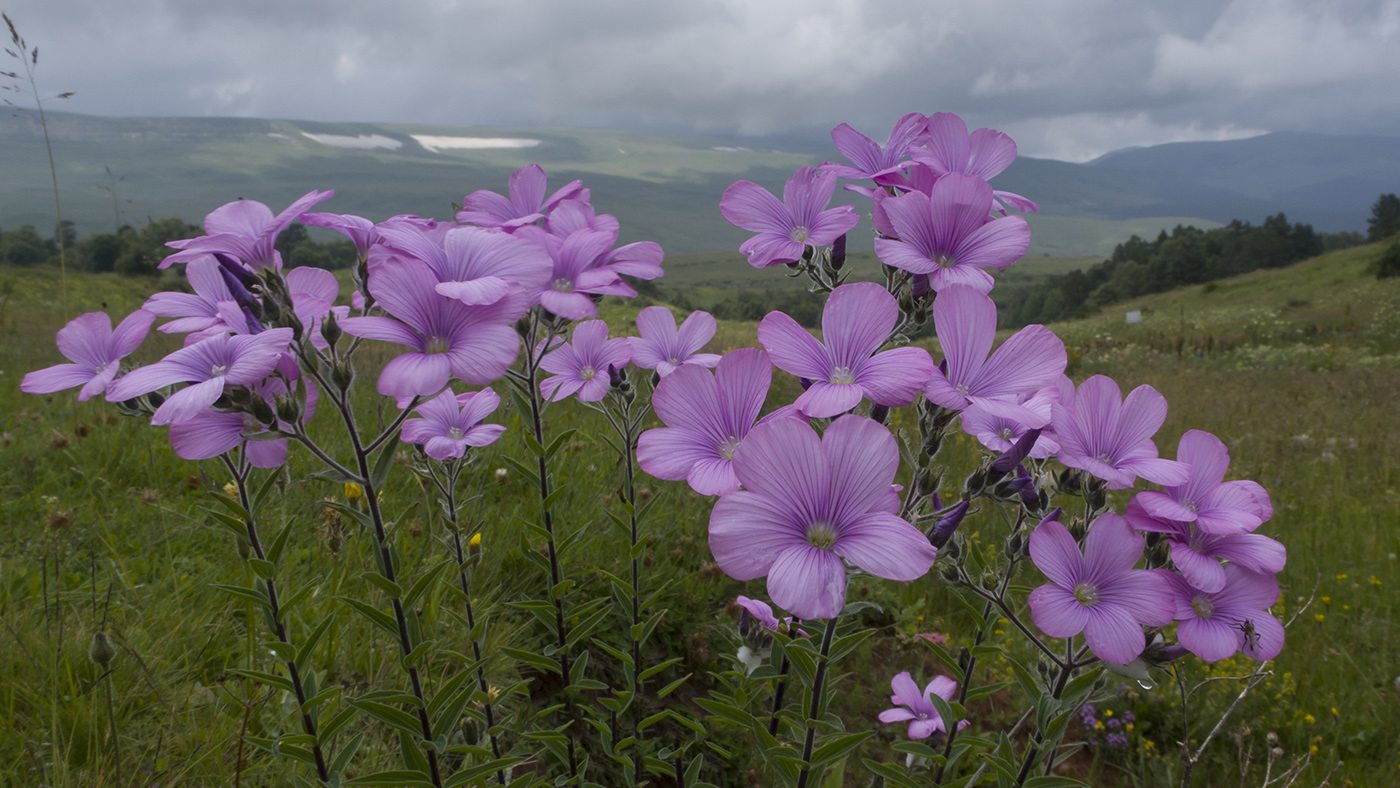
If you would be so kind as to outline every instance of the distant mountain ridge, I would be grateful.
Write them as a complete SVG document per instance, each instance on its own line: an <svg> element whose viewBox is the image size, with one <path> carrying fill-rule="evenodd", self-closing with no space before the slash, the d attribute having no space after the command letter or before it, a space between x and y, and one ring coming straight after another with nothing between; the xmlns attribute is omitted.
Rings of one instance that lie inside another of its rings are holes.
<svg viewBox="0 0 1400 788"><path fill-rule="evenodd" d="M109 118L67 113L48 114L65 214L83 234L172 215L197 223L208 211L239 196L265 202L275 211L313 188L337 190L323 209L381 220L399 212L450 219L451 205L478 188L504 192L510 172L532 161L542 164L555 187L578 177L591 189L598 210L619 216L623 241L655 240L676 254L734 251L748 234L724 221L717 209L719 198L734 179L750 179L778 192L797 167L823 161L805 145L777 151L763 143L726 138L597 129L527 128L467 128L385 123L335 123L246 118ZM1256 223L1280 210L1325 232L1364 229L1370 205L1381 192L1400 192L1400 139L1282 133L1226 142L1181 143L1115 151L1086 164L1022 157L993 181L997 187L1026 195L1040 204L1042 212L1027 217L1033 228L1031 255L1075 256L1104 255L1133 232L1147 237L1181 222L1209 228L1236 218ZM31 224L46 232L53 221L49 174L41 130L34 119L19 115L0 119L0 228ZM870 248L868 219L852 235L853 248ZM484 139L518 147L450 147ZM837 200L860 207L857 196L839 190Z"/></svg>

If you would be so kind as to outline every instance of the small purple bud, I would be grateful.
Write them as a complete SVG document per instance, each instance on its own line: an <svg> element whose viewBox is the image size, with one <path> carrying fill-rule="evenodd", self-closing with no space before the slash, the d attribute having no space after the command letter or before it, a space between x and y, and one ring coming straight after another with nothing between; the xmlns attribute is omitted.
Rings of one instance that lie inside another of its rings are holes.
<svg viewBox="0 0 1400 788"><path fill-rule="evenodd" d="M885 424L889 411L889 407L885 405L876 404L872 406L870 413L870 418L877 423L881 424Z"/></svg>
<svg viewBox="0 0 1400 788"><path fill-rule="evenodd" d="M927 297L930 291L930 281L928 275L914 275L911 282L911 289L912 295L916 298L923 298Z"/></svg>
<svg viewBox="0 0 1400 788"><path fill-rule="evenodd" d="M937 520L929 537L933 545L937 548L943 547L953 536L966 514L970 506L970 501L964 500L948 509L944 515Z"/></svg>
<svg viewBox="0 0 1400 788"><path fill-rule="evenodd" d="M801 385L804 391L808 390L812 386L814 381L806 378L799 378L800 385Z"/></svg>
<svg viewBox="0 0 1400 788"><path fill-rule="evenodd" d="M1004 474L1009 473L1023 462L1029 454L1041 433L1041 429L1033 429L1025 432L1010 449L1006 450L992 465L992 471Z"/></svg>
<svg viewBox="0 0 1400 788"><path fill-rule="evenodd" d="M1043 525L1049 522L1057 522L1062 513L1062 507L1057 507L1043 517L1036 527Z"/></svg>
<svg viewBox="0 0 1400 788"><path fill-rule="evenodd" d="M846 234L843 233L834 240L832 247L830 263L832 271L839 271L844 265L846 261L846 247L847 239Z"/></svg>
<svg viewBox="0 0 1400 788"><path fill-rule="evenodd" d="M609 364L608 371L610 386L616 388L620 386L622 382L622 378L619 370L615 365Z"/></svg>

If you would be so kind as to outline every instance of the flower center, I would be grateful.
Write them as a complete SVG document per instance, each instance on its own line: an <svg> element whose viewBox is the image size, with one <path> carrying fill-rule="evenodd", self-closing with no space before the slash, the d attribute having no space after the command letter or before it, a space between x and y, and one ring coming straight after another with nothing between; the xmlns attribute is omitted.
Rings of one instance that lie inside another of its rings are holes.
<svg viewBox="0 0 1400 788"><path fill-rule="evenodd" d="M588 381L592 379L597 373L596 369L592 366L584 366L579 371L579 377L581 380Z"/></svg>
<svg viewBox="0 0 1400 788"><path fill-rule="evenodd" d="M731 435L724 439L718 446L718 452L723 459L728 460L732 460L734 453L741 442L739 438Z"/></svg>
<svg viewBox="0 0 1400 788"><path fill-rule="evenodd" d="M830 378L830 383L846 385L855 383L855 378L851 370L846 367L838 367L832 371Z"/></svg>
<svg viewBox="0 0 1400 788"><path fill-rule="evenodd" d="M825 522L815 522L808 527L806 535L809 544L820 549L830 549L837 539L837 533L831 525Z"/></svg>
<svg viewBox="0 0 1400 788"><path fill-rule="evenodd" d="M1104 464L1112 466L1114 463L1113 458L1106 453L1101 453L1096 459Z"/></svg>
<svg viewBox="0 0 1400 788"><path fill-rule="evenodd" d="M789 237L791 241L799 243L805 243L810 234L809 228L802 226L796 226L790 232Z"/></svg>
<svg viewBox="0 0 1400 788"><path fill-rule="evenodd" d="M1099 596L1099 591L1096 586L1088 583L1081 583L1074 589L1074 598L1081 604L1085 606L1092 606L1097 603Z"/></svg>
<svg viewBox="0 0 1400 788"><path fill-rule="evenodd" d="M216 377L225 375L229 366L225 364L216 364L211 366L211 371L210 373L211 377Z"/></svg>
<svg viewBox="0 0 1400 788"><path fill-rule="evenodd" d="M251 414L244 414L243 421L243 432L248 433L256 433L262 431L262 424Z"/></svg>
<svg viewBox="0 0 1400 788"><path fill-rule="evenodd" d="M1009 427L1003 427L999 433L1001 439L1008 442L1014 442L1015 436L1013 430Z"/></svg>
<svg viewBox="0 0 1400 788"><path fill-rule="evenodd" d="M453 440L460 440L463 438L464 434L463 430L459 427L453 426L447 432L447 436Z"/></svg>
<svg viewBox="0 0 1400 788"><path fill-rule="evenodd" d="M1192 608L1198 618L1209 618L1213 617L1214 607L1213 603L1207 596L1198 594L1192 598Z"/></svg>
<svg viewBox="0 0 1400 788"><path fill-rule="evenodd" d="M969 389L966 383L959 383L955 388L956 392L963 397L969 397Z"/></svg>
<svg viewBox="0 0 1400 788"><path fill-rule="evenodd" d="M571 279L565 278L557 278L551 282L550 286L552 290L565 293L571 293L574 289L574 283Z"/></svg>
<svg viewBox="0 0 1400 788"><path fill-rule="evenodd" d="M954 267L956 263L951 254L944 253L940 254L934 255L932 259L936 264L942 268L949 268Z"/></svg>
<svg viewBox="0 0 1400 788"><path fill-rule="evenodd" d="M447 338L439 336L430 337L425 343L424 348L424 353L432 355L446 353L450 348L450 343Z"/></svg>
<svg viewBox="0 0 1400 788"><path fill-rule="evenodd" d="M679 358L674 356L667 359L668 363L673 366L678 366L682 363Z"/></svg>

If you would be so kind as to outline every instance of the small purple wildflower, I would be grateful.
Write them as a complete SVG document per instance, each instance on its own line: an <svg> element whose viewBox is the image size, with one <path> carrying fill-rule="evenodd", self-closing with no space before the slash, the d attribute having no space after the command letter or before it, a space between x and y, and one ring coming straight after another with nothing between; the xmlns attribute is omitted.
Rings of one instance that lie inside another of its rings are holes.
<svg viewBox="0 0 1400 788"><path fill-rule="evenodd" d="M629 339L633 350L633 361L638 367L655 370L663 378L685 363L714 368L721 358L718 354L697 353L715 334L716 322L713 316L703 311L693 311L678 329L674 317L668 308L659 305L642 309L635 320L641 336Z"/></svg>
<svg viewBox="0 0 1400 788"><path fill-rule="evenodd" d="M578 324L573 330L571 340L544 356L540 363L540 368L555 374L539 383L541 394L551 401L560 401L577 392L580 402L594 402L606 396L610 383L609 367L622 368L628 364L633 352L627 338L608 338L608 325L600 320L590 320Z"/></svg>
<svg viewBox="0 0 1400 788"><path fill-rule="evenodd" d="M772 366L765 352L751 348L741 348L724 355L713 373L701 366L683 365L661 380L653 396L653 408L666 426L642 432L638 442L637 459L643 471L657 478L669 480L686 480L695 491L704 495L725 495L739 489L739 482L732 467L732 457L752 428L765 401L771 384ZM797 417L795 410L777 411L769 417Z"/></svg>
<svg viewBox="0 0 1400 788"><path fill-rule="evenodd" d="M934 370L932 359L921 347L902 347L877 353L898 321L899 309L896 299L877 283L855 283L839 286L830 295L824 309L822 320L824 342L819 342L788 315L772 311L759 323L758 338L780 369L814 382L794 403L807 416L815 418L832 417L852 409L865 397L879 405L902 406L911 403Z"/></svg>
<svg viewBox="0 0 1400 788"><path fill-rule="evenodd" d="M991 299L978 289L952 284L941 290L932 308L937 336L945 356L945 363L933 373L924 387L924 393L934 404L958 411L975 404L990 415L1014 420L1029 428L1041 428L1049 422L1049 413L1032 409L1015 401L1015 397L1031 394L1051 385L1063 375L1068 360L1064 344L1056 335L1041 325L1027 326L1010 337L995 352L991 352L996 332L996 308Z"/></svg>
<svg viewBox="0 0 1400 788"><path fill-rule="evenodd" d="M271 329L258 334L232 336L221 334L175 351L157 363L134 370L118 380L107 389L106 397L109 401L120 402L181 382L195 383L170 395L154 413L151 423L155 425L171 424L190 419L206 411L222 394L226 385L254 386L270 375L292 340L293 329L284 327Z"/></svg>
<svg viewBox="0 0 1400 788"><path fill-rule="evenodd" d="M155 317L153 313L139 309L128 315L113 331L109 315L103 312L90 312L75 318L57 333L56 342L60 353L74 363L56 365L27 373L21 382L20 389L23 393L44 394L81 386L78 401L85 401L107 390L118 373L122 359L137 349L146 336Z"/></svg>
<svg viewBox="0 0 1400 788"><path fill-rule="evenodd" d="M1161 626L1171 622L1174 611L1169 592L1161 578L1151 572L1132 568L1142 556L1144 541L1121 517L1107 512L1095 520L1086 539L1083 554L1065 526L1054 520L1043 521L1030 535L1030 553L1034 563L1051 582L1034 589L1028 599L1035 625L1051 637L1068 638L1083 632L1090 650L1103 661L1128 665L1143 651L1146 641L1141 625Z"/></svg>
<svg viewBox="0 0 1400 788"><path fill-rule="evenodd" d="M1238 651L1255 660L1264 661L1272 659L1281 652L1285 637L1283 625L1267 611L1279 599L1278 581L1271 575L1256 573L1235 564L1224 566L1225 585L1217 592L1207 592L1193 587L1182 577L1161 568L1152 572L1165 579L1178 622L1177 635L1180 645L1205 661L1216 661L1230 657Z"/></svg>
<svg viewBox="0 0 1400 788"><path fill-rule="evenodd" d="M238 261L251 272L267 268L282 269L281 255L274 247L277 236L291 224L298 221L311 207L333 196L334 192L312 190L275 216L265 204L250 200L239 200L221 206L206 216L204 226L207 235L191 239L167 242L167 246L180 251L165 258L158 266L163 269L174 263L184 263L205 254L225 255Z"/></svg>
<svg viewBox="0 0 1400 788"><path fill-rule="evenodd" d="M760 233L743 244L740 249L755 269L795 261L802 257L807 247L827 245L859 223L859 216L850 205L826 209L834 194L837 179L835 174L803 166L786 182L782 202L762 187L748 180L737 181L726 190L720 202L720 212L729 222L743 229Z"/></svg>
<svg viewBox="0 0 1400 788"><path fill-rule="evenodd" d="M485 227L499 227L508 231L537 221L560 201L580 196L586 201L588 193L579 180L571 181L546 199L547 176L539 164L531 164L511 174L508 185L509 199L488 190L479 190L465 197L462 204L464 209L456 214L457 221Z"/></svg>
<svg viewBox="0 0 1400 788"><path fill-rule="evenodd" d="M1095 375L1079 385L1070 404L1062 400L1052 406L1052 426L1060 445L1058 458L1064 465L1082 470L1107 482L1109 489L1129 489L1138 476L1163 485L1183 485L1190 479L1190 468L1186 463L1161 459L1151 437L1164 423L1167 411L1166 399L1149 385L1138 386L1124 400L1116 383L1108 377Z"/></svg>
<svg viewBox="0 0 1400 788"><path fill-rule="evenodd" d="M897 707L880 712L878 719L884 723L909 721L907 735L912 740L919 740L928 738L936 733L946 733L946 726L930 699L934 694L950 703L957 691L957 682L946 676L936 676L921 692L908 671L897 674L891 681L892 692L890 701ZM958 723L959 730L967 726L969 722L965 720Z"/></svg>
<svg viewBox="0 0 1400 788"><path fill-rule="evenodd" d="M417 412L421 417L404 421L401 438L406 443L422 445L426 454L435 460L444 461L463 457L469 447L481 447L494 442L505 430L505 426L480 423L500 405L499 396L490 389L456 395L449 388L434 398L418 406Z"/></svg>
<svg viewBox="0 0 1400 788"><path fill-rule="evenodd" d="M733 469L744 489L722 497L713 509L709 525L710 547L721 569L736 580L749 580L767 576L769 594L776 604L803 619L826 619L839 615L845 602L846 560L875 576L906 582L925 575L932 564L937 551L916 528L887 510L892 482L899 463L899 449L888 429L868 419L849 414L832 422L822 437L800 420L778 419L755 426L734 454Z"/></svg>

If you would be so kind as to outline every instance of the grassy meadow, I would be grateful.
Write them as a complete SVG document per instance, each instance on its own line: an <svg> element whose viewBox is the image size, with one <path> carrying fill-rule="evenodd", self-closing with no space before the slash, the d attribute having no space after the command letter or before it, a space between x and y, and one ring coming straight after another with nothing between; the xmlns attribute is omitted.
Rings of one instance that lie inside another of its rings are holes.
<svg viewBox="0 0 1400 788"><path fill-rule="evenodd" d="M5 270L0 273L0 670L0 784L21 786L288 785L291 764L249 744L252 738L296 729L296 701L229 672L273 665L252 610L209 585L246 583L251 570L202 509L229 477L219 461L187 462L173 456L164 431L121 416L103 402L76 403L72 392L30 397L17 391L24 372L61 362L52 338L67 316L102 308L120 316L172 280L142 280L41 270ZM1276 614L1287 620L1303 608L1269 677L1243 702L1196 771L1196 785L1259 785L1270 733L1277 733L1284 760L1311 758L1298 786L1394 787L1400 775L1400 280L1376 280L1365 270L1380 248L1369 245L1275 270L1148 297L1053 327L1070 348L1072 378L1109 373L1127 390L1148 383L1165 394L1172 409L1156 443L1167 458L1186 429L1211 430L1231 449L1230 478L1254 478L1270 491L1276 515L1260 529L1289 548ZM335 613L337 624L311 655L314 671L348 695L403 682L390 642L333 598L373 596L363 578L374 542L324 506L324 499L344 500L341 486L304 478L317 466L295 447L266 521L294 525L283 564L292 584L313 587L298 627ZM647 523L644 585L674 579L655 605L668 610L647 659L681 658L658 681L692 677L671 699L687 705L710 686L708 672L733 668L735 593L762 594L763 584L731 582L711 562L704 531L712 502L675 483L640 477L641 496L658 501ZM878 603L861 617L878 632L842 663L837 710L851 730L878 730L856 754L902 765L903 726L878 724L893 673L908 669L925 681L941 669L919 633L945 634L949 653L971 642L973 624L935 574L916 583L853 580L849 596ZM1210 678L1193 696L1186 728L1175 685L1111 685L1095 704L1100 719L1127 720L1124 749L1107 745L1104 730L1072 722L1068 739L1090 743L1066 763L1065 773L1104 786L1174 786L1179 779L1179 741L1203 739L1253 666L1243 657L1209 665L1189 657L1178 664L1189 687ZM501 459L526 456L520 415L505 404L492 420L510 428L467 472L484 557L472 580L481 615L490 617L487 652L531 636L532 620L505 603L539 595L542 577L523 551L539 549L514 523L535 517L534 489ZM603 439L606 421L570 403L550 412L552 430L579 425L556 472L567 487L559 501L565 567L584 587L606 596L598 569L624 573L628 538L599 513L617 506L623 469ZM389 510L404 512L399 541L406 565L422 567L445 556L443 524L412 475L399 468L384 496ZM780 271L748 272L695 256L674 261L659 297L682 293L698 307L782 278ZM735 729L711 724L708 741L736 755L706 760L705 779L724 786L764 786L757 760ZM505 701L524 715L544 678L499 655L487 664L492 685L533 684ZM1011 727L1022 701L1008 689L971 703L973 725L992 731ZM395 738L362 721L369 734L357 757L361 773L398 767ZM950 491L980 458L975 441L957 434L943 451ZM722 321L714 351L755 344L752 322ZM448 597L431 592L418 615L451 633ZM100 628L117 648L108 673L88 659L89 643ZM1096 260L1027 260L1018 276L1043 276ZM964 525L977 548L998 551L1001 540L984 518ZM854 758L824 785L869 786L871 778ZM616 333L639 307L609 299L601 309ZM155 332L136 360L149 363L179 343ZM360 382L369 384L388 351L369 347ZM797 384L780 372L770 407L795 395ZM979 681L1011 681L1009 669L990 660ZM384 416L366 396L359 415L370 425ZM916 431L913 413L895 412L890 426ZM1126 325L1123 312L1141 309L1143 321ZM870 260L856 256L851 265L873 273ZM446 648L466 651L461 633Z"/></svg>

